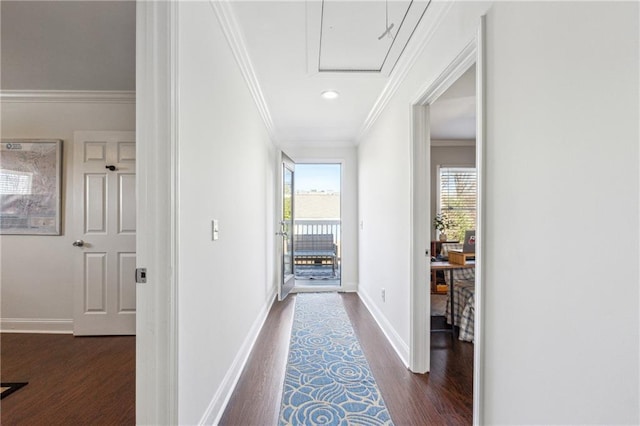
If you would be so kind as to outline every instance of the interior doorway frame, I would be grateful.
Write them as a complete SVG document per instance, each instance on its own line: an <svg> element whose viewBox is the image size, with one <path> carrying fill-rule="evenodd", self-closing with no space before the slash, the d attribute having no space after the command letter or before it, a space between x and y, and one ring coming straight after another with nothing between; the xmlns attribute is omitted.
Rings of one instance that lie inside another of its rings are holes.
<svg viewBox="0 0 640 426"><path fill-rule="evenodd" d="M137 1L136 6L136 176L137 201L136 268L147 268L147 281L136 285L136 424L178 424L179 361L178 333L179 227L178 136L178 61L178 2L153 2Z"/></svg>
<svg viewBox="0 0 640 426"><path fill-rule="evenodd" d="M411 284L410 355L410 370L416 373L428 373L430 368L430 327L428 323L430 313L428 276L430 276L430 210L429 206L430 182L430 106L439 97L471 66L475 63L476 67L476 150L477 186L476 263L473 392L473 422L475 426L482 423L482 417L483 349L483 256L485 244L484 237L485 216L484 212L485 162L485 132L486 128L485 105L485 54L485 16L482 16L475 36L436 79L428 85L426 89L419 92L411 103L411 126L412 206L411 226L412 230Z"/></svg>

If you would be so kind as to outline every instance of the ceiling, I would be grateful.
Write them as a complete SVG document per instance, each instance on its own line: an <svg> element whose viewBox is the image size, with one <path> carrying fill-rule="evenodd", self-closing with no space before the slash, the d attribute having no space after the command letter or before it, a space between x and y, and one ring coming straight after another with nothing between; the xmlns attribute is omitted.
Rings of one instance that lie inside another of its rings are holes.
<svg viewBox="0 0 640 426"><path fill-rule="evenodd" d="M356 143L381 95L411 50L412 42L428 20L430 11L429 0L377 0L239 1L231 0L226 9L242 39L242 46L249 58L271 118L272 134L278 143ZM1 4L1 30L2 90L135 90L135 1L10 1L2 0ZM453 87L432 106L432 136L441 139L471 139L475 137L473 87L473 76L462 76L460 87ZM340 97L332 100L323 99L319 94L329 89L339 91ZM390 27L391 38L384 32Z"/></svg>
<svg viewBox="0 0 640 426"><path fill-rule="evenodd" d="M429 1L329 1L311 0L306 2L296 1L273 2L267 1L250 2L244 1L232 2L232 9L273 121L274 134L280 143L327 142L331 141L356 142L371 111L388 84L394 69L419 25L429 12ZM432 106L432 139L475 139L475 71L470 70ZM341 94L338 99L326 100L319 96L324 90L336 90ZM388 24L394 38L383 35Z"/></svg>
<svg viewBox="0 0 640 426"><path fill-rule="evenodd" d="M431 138L441 140L475 140L476 134L476 98L475 94L476 80L476 69L474 64L455 82L432 104L430 109L431 131Z"/></svg>

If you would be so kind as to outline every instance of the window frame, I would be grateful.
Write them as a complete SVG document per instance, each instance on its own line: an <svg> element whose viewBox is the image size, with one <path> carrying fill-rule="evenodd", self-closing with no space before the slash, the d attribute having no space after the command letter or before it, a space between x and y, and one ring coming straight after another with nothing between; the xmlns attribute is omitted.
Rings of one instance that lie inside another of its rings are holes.
<svg viewBox="0 0 640 426"><path fill-rule="evenodd" d="M477 228L477 219L478 197L478 190L477 186L478 180L478 168L476 164L437 164L437 173L436 177L437 181L436 190L436 214L442 214L442 169L473 169L476 174L476 213L475 224Z"/></svg>

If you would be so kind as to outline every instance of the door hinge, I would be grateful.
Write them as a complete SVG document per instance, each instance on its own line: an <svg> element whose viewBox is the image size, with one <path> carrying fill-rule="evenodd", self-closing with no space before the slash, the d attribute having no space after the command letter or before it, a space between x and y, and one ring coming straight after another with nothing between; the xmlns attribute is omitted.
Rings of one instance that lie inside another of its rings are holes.
<svg viewBox="0 0 640 426"><path fill-rule="evenodd" d="M147 281L147 269L145 268L137 268L136 271L136 283L146 283Z"/></svg>

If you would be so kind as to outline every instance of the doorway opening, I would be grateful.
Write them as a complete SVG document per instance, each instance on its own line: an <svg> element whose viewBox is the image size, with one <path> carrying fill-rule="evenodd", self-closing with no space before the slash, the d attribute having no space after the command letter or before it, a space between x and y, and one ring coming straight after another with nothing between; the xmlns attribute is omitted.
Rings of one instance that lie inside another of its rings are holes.
<svg viewBox="0 0 640 426"><path fill-rule="evenodd" d="M296 168L296 177L294 203L294 239L293 250L295 282L295 288L314 288L327 287L335 289L341 287L341 164L325 163L311 164L297 163Z"/></svg>
<svg viewBox="0 0 640 426"><path fill-rule="evenodd" d="M425 194L429 199L431 271L430 294L430 328L427 332L430 338L429 371L447 376L455 383L468 411L472 411L474 394L473 389L475 330L475 261L475 235L477 219L477 175L476 152L477 127L476 66L475 62L428 106L429 160L430 183L429 194ZM474 234L473 244L467 243ZM447 363L443 364L441 359L446 359Z"/></svg>
<svg viewBox="0 0 640 426"><path fill-rule="evenodd" d="M432 342L431 352L451 349L454 342L458 348L473 345L474 340L475 286L475 269L470 263L459 269L451 269L458 263L449 257L449 252L464 253L465 262L474 258L475 245L465 244L466 235L474 233L476 229L477 205L476 127L476 68L474 63L429 106L430 172L429 210L431 219L431 262L430 305ZM451 333L452 340L437 338L442 336L434 335L435 331L445 331ZM473 346L467 349L473 357Z"/></svg>

